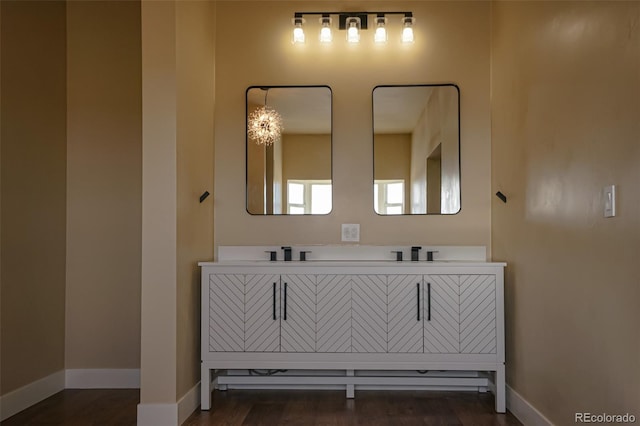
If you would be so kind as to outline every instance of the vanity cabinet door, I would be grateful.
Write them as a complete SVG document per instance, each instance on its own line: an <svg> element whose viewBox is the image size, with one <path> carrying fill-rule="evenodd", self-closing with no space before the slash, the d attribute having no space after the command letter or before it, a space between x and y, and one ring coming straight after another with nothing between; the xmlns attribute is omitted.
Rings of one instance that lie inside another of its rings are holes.
<svg viewBox="0 0 640 426"><path fill-rule="evenodd" d="M351 275L350 279L352 304L351 331L352 352L363 353L387 353L388 324L387 311L387 275Z"/></svg>
<svg viewBox="0 0 640 426"><path fill-rule="evenodd" d="M281 352L314 352L316 343L316 275L282 275L281 280L281 309L280 314Z"/></svg>
<svg viewBox="0 0 640 426"><path fill-rule="evenodd" d="M316 352L343 353L347 352L368 353L385 353L387 349L387 314L386 275L319 275L317 283L317 309Z"/></svg>
<svg viewBox="0 0 640 426"><path fill-rule="evenodd" d="M456 354L460 352L460 279L458 275L424 275L424 352L436 354Z"/></svg>
<svg viewBox="0 0 640 426"><path fill-rule="evenodd" d="M424 342L423 322L424 318L424 287L422 275L389 275L388 280L388 353L422 353Z"/></svg>
<svg viewBox="0 0 640 426"><path fill-rule="evenodd" d="M351 343L351 287L349 275L317 275L317 314L316 337L316 351L328 353L345 353L352 352Z"/></svg>
<svg viewBox="0 0 640 426"><path fill-rule="evenodd" d="M280 352L280 275L246 275L244 301L244 351L251 352Z"/></svg>
<svg viewBox="0 0 640 426"><path fill-rule="evenodd" d="M244 348L244 275L236 274L209 274L209 331L208 346L210 352L241 352Z"/></svg>
<svg viewBox="0 0 640 426"><path fill-rule="evenodd" d="M467 354L496 354L497 350L496 293L496 275L460 275L460 352Z"/></svg>

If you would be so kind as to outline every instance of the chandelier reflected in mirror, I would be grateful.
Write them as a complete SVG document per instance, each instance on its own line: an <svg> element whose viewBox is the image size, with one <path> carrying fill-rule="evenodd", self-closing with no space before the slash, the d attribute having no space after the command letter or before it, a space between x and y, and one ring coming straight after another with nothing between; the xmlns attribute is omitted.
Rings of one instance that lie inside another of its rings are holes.
<svg viewBox="0 0 640 426"><path fill-rule="evenodd" d="M280 139L283 128L281 115L273 108L267 105L268 89L261 89L265 91L265 97L264 106L259 107L248 115L248 134L249 138L254 140L256 144L268 146L272 145L276 140Z"/></svg>

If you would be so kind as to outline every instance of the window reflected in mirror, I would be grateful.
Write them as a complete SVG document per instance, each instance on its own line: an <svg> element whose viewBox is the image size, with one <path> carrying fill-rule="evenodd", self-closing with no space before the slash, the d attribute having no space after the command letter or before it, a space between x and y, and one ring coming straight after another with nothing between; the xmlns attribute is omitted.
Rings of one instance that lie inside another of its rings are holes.
<svg viewBox="0 0 640 426"><path fill-rule="evenodd" d="M246 143L247 212L254 215L328 215L332 209L332 134L331 89L326 86L261 86L248 88L246 94L247 138Z"/></svg>
<svg viewBox="0 0 640 426"><path fill-rule="evenodd" d="M457 85L438 85L377 86L373 91L374 191L374 210L378 215L424 214L457 214L461 209L460 180L459 91Z"/></svg>
<svg viewBox="0 0 640 426"><path fill-rule="evenodd" d="M332 189L330 180L287 180L287 214L329 214L332 208Z"/></svg>

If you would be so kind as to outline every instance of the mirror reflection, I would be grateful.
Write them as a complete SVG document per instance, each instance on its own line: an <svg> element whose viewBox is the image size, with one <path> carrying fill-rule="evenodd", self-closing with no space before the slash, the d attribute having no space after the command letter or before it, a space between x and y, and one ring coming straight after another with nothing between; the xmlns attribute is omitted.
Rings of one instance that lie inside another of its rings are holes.
<svg viewBox="0 0 640 426"><path fill-rule="evenodd" d="M252 215L312 214L329 214L332 208L332 165L331 161L332 143L331 90L328 86L272 86L268 87L249 87L246 92L247 132L246 146L247 196L246 210Z"/></svg>
<svg viewBox="0 0 640 426"><path fill-rule="evenodd" d="M439 85L377 86L373 91L374 169L374 210L381 215L418 214L457 214L460 209L459 104L459 91L457 85Z"/></svg>

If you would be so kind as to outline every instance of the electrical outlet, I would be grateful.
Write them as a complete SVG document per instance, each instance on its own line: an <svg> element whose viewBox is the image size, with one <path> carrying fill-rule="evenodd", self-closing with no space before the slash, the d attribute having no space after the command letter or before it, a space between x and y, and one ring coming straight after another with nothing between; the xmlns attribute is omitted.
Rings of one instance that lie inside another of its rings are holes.
<svg viewBox="0 0 640 426"><path fill-rule="evenodd" d="M616 196L615 189L615 185L611 185L604 188L604 218L612 217L616 216L616 202L615 200Z"/></svg>
<svg viewBox="0 0 640 426"><path fill-rule="evenodd" d="M342 242L360 242L360 224L342 224Z"/></svg>

